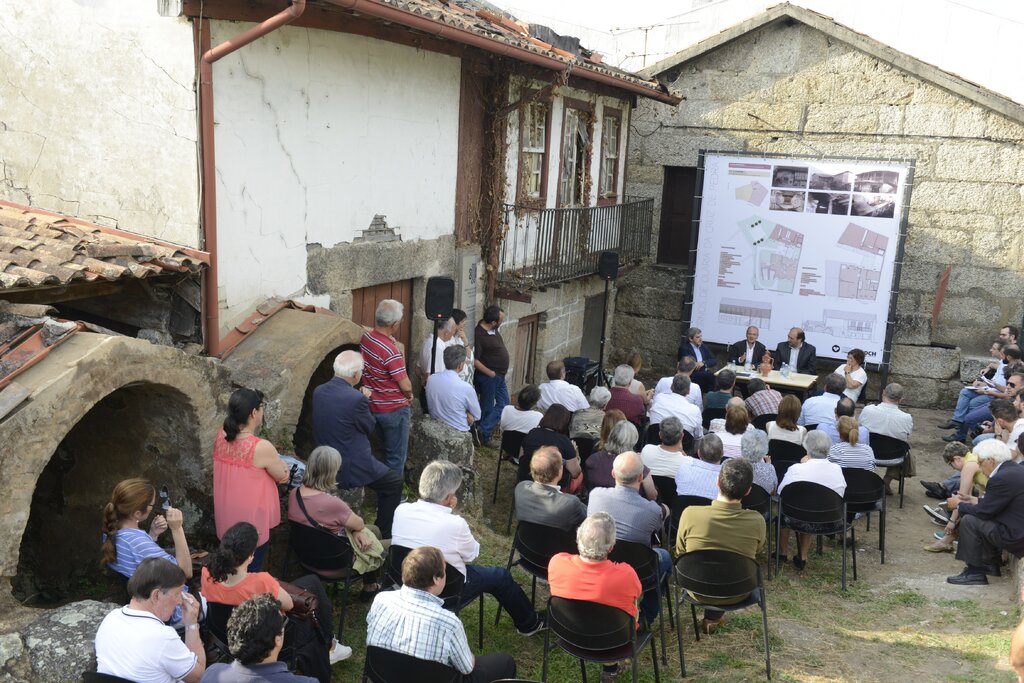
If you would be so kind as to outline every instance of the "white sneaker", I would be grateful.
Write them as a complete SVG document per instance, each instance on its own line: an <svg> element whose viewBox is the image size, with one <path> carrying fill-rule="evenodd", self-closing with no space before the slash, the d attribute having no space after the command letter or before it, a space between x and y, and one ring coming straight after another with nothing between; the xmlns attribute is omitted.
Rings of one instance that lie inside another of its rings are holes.
<svg viewBox="0 0 1024 683"><path fill-rule="evenodd" d="M353 651L351 647L344 645L339 642L335 641L335 644L333 648L329 653L329 663L332 665L336 663L347 659L352 655Z"/></svg>

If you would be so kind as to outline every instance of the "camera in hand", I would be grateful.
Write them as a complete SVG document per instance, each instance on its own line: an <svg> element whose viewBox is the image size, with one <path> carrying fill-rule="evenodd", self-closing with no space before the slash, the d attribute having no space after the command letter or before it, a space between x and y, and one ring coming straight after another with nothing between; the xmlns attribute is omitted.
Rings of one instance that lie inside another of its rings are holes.
<svg viewBox="0 0 1024 683"><path fill-rule="evenodd" d="M161 503L161 508L165 511L172 507L170 499L169 492L167 486L162 486L159 492Z"/></svg>

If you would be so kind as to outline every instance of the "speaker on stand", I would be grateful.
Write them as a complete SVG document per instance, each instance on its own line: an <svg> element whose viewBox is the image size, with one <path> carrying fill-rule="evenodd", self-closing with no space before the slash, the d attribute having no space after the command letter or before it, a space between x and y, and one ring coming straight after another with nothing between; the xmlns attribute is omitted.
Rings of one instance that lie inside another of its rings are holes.
<svg viewBox="0 0 1024 683"><path fill-rule="evenodd" d="M618 277L619 257L618 252L607 251L600 253L598 268L598 274L605 282L599 356L598 363L598 368L607 386L609 383L608 376L604 370L603 363L606 340L606 327L610 282Z"/></svg>
<svg viewBox="0 0 1024 683"><path fill-rule="evenodd" d="M455 286L453 278L442 276L436 276L428 278L425 296L425 311L427 319L433 322L433 337L429 375L436 373L436 355L438 336L440 325L451 317L454 304L454 296ZM420 400L424 414L429 414L424 385L420 393Z"/></svg>

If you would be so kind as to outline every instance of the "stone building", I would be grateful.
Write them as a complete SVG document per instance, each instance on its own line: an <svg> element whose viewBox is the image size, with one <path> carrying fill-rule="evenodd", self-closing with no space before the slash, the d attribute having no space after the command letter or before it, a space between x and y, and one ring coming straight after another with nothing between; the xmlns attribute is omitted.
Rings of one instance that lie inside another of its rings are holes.
<svg viewBox="0 0 1024 683"><path fill-rule="evenodd" d="M684 98L678 106L642 101L633 117L627 193L653 198L658 236L652 251L656 263L620 283L614 340L618 348L640 348L667 368L674 360L674 345L661 340L678 340L685 325L682 319L699 150L729 150L752 156L772 154L841 159L913 159L915 164L904 258L899 282L890 377L907 385L913 405L948 405L959 386L961 357L983 355L1001 324L1021 324L1024 304L1020 296L1024 274L1024 106L893 49L809 10L784 3L688 48L644 71ZM933 324L933 310L947 266L948 281ZM819 367L830 372L837 363Z"/></svg>

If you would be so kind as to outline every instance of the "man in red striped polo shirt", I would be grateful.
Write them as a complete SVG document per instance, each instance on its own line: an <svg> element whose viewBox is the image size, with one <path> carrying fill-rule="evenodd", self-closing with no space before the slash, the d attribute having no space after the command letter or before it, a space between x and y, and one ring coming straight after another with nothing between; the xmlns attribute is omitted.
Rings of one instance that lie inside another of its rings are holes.
<svg viewBox="0 0 1024 683"><path fill-rule="evenodd" d="M375 325L373 330L364 334L361 340L360 349L364 360L363 385L370 390L369 408L375 419L385 450L385 465L403 477L407 455L411 416L412 384L407 374L404 357L394 338L403 317L403 305L398 301L386 299L378 303L375 313Z"/></svg>

